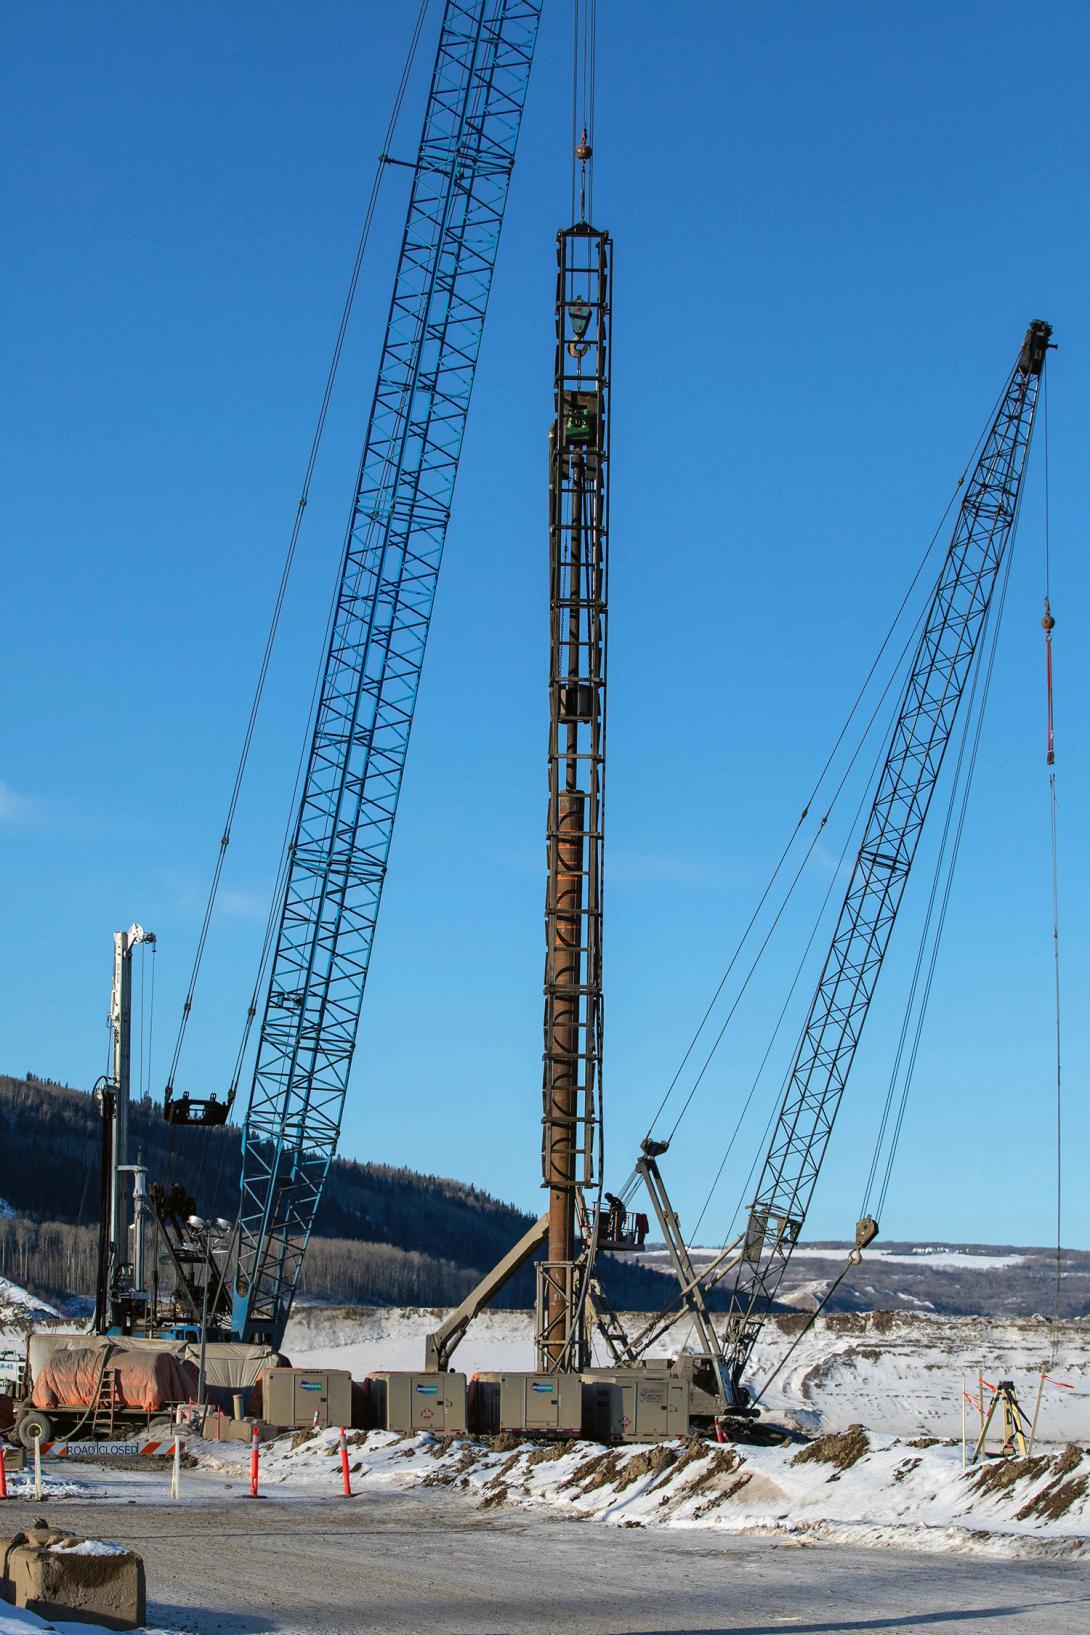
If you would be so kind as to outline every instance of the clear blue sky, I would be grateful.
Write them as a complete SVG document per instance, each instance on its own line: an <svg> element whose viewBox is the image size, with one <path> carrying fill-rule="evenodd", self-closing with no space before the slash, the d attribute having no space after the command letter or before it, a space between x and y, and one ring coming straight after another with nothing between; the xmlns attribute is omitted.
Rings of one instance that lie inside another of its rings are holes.
<svg viewBox="0 0 1090 1635"><path fill-rule="evenodd" d="M623 1179L650 1114L963 465L1031 316L1056 325L1049 406L1066 972L1068 1242L1086 1245L1087 730L1090 323L1086 92L1090 9L1071 3L687 5L601 0L596 212L616 241L606 1087L611 1180ZM0 1064L89 1086L104 1064L112 930L138 919L159 933L154 1089L161 1088L251 688L358 229L415 5L16 4L6 10L4 339L4 712L1 823L4 916ZM547 0L363 1022L342 1151L463 1177L533 1208L538 1199L546 651L545 437L549 414L554 235L567 209L570 7ZM1042 442L1038 442L959 875L884 1235L1047 1243L1052 1229L1052 1030L1042 652ZM224 1085L248 993L360 443L405 192L397 171L384 192L179 1084L200 1091ZM792 923L680 1134L668 1171L684 1218L697 1210L798 955ZM854 1225L913 941L909 922L890 962L808 1230L844 1237ZM764 1121L751 1119L703 1237L725 1227ZM418 74L397 146L411 150L424 88Z"/></svg>

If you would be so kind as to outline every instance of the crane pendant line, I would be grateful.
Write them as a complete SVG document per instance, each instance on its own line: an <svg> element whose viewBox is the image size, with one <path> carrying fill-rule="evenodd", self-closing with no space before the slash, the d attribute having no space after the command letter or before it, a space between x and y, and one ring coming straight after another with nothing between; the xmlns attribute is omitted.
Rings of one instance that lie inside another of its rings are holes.
<svg viewBox="0 0 1090 1635"><path fill-rule="evenodd" d="M849 885L796 1054L748 1218L725 1324L725 1348L737 1399L745 1401L739 1379L797 1241L812 1196L988 610L998 574L1015 523L1050 327L1038 319L1030 326L964 498L921 635Z"/></svg>
<svg viewBox="0 0 1090 1635"><path fill-rule="evenodd" d="M241 1340L280 1342L340 1127L452 496L539 21L541 0L447 0L424 119L378 376L342 562L340 586L293 842L246 1118L232 1329Z"/></svg>

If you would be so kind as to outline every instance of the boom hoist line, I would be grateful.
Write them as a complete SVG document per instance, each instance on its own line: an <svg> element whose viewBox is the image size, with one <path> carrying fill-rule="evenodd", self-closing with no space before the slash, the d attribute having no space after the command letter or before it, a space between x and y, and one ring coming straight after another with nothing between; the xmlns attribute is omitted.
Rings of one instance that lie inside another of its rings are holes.
<svg viewBox="0 0 1090 1635"><path fill-rule="evenodd" d="M849 885L791 1069L747 1222L735 1256L719 1275L735 1271L722 1345L737 1408L749 1399L740 1379L802 1229L882 964L1018 512L1028 451L1051 328L1037 319L1029 327L963 499L951 541L924 622ZM856 1241L860 1249L877 1234L877 1222L860 1221Z"/></svg>
<svg viewBox="0 0 1090 1635"><path fill-rule="evenodd" d="M342 561L340 581L289 862L244 1129L242 1185L231 1327L243 1342L280 1342L338 1138L454 486L540 16L541 0L447 0L423 124L378 375Z"/></svg>

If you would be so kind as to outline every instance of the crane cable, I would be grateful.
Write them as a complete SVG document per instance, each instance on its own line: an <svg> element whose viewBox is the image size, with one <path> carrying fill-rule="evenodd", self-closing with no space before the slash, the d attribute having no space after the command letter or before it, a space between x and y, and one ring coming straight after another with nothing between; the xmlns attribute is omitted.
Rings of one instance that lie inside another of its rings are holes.
<svg viewBox="0 0 1090 1635"><path fill-rule="evenodd" d="M719 981L648 1126L647 1137L651 1138L703 1033L818 796L916 588L937 541L975 463L1005 392L1005 387L997 397L923 553L863 681L856 694L799 815L777 859L747 923L730 956ZM851 767L873 725L875 716L903 661L908 646L907 640L852 757ZM844 784L842 779L819 826L819 835ZM670 1134L671 1141L696 1089L694 1085ZM767 937L745 979L747 984L767 945ZM924 616L922 611L907 639L911 640ZM797 874L789 889L788 897L798 881ZM701 1078L709 1063L710 1056L701 1070ZM786 909L786 898L778 913ZM811 851L817 840L809 842Z"/></svg>
<svg viewBox="0 0 1090 1635"><path fill-rule="evenodd" d="M283 564L221 836L166 1085L166 1099L171 1100L180 1057L242 787L310 489L335 384L386 164L430 1L421 0L375 172L309 452L305 473Z"/></svg>
<svg viewBox="0 0 1090 1635"><path fill-rule="evenodd" d="M1055 1206L1056 1257L1051 1356L1054 1365L1056 1356L1062 1285L1063 1123L1062 1086L1060 916L1054 721L1052 634L1055 624L1051 609L1050 476L1047 373L1045 369L1042 380L1044 448L1044 550L1045 584L1044 613L1041 622L1045 640L1047 720L1046 759L1048 775L1055 1030L1055 1139L1056 1161Z"/></svg>
<svg viewBox="0 0 1090 1635"><path fill-rule="evenodd" d="M908 1000L866 1186L861 1215L872 1213L882 1218L912 1085L962 838L1008 590L1022 500L1020 493L998 600L997 612L983 675L983 688L961 793L960 809L954 819L958 783L962 778L980 669L974 676L951 794ZM925 951L936 903L938 912L905 1072L895 1114L890 1124L895 1089L922 974ZM878 1187L877 1200L872 1208L872 1196L879 1170L880 1150L889 1130L889 1144ZM940 878L951 832L953 839L940 899ZM1044 417L1047 473L1047 413Z"/></svg>
<svg viewBox="0 0 1090 1635"><path fill-rule="evenodd" d="M984 668L975 670L940 842L921 937L860 1214L882 1217L913 1080L957 865L992 680L1013 557L1013 540L1007 556L994 625ZM900 1096L893 1115L895 1093L914 1012L915 1020ZM889 1142L884 1165L879 1170L881 1154L888 1132ZM980 703L976 706L976 693L982 680ZM872 1205L872 1197L877 1184L877 1201Z"/></svg>
<svg viewBox="0 0 1090 1635"><path fill-rule="evenodd" d="M714 1196L783 1026L793 998L809 959L812 948L825 917L833 891L842 877L842 873L884 752L887 733L880 742L845 835L841 851L816 914L786 995L715 1175L709 1187L699 1214L692 1228L692 1237L694 1241ZM787 1084L788 1068L772 1106L743 1191L747 1190L760 1155L764 1151L774 1118ZM738 1205L723 1244L725 1248L742 1205ZM797 1051L797 1043L791 1059Z"/></svg>
<svg viewBox="0 0 1090 1635"><path fill-rule="evenodd" d="M259 996L272 958L286 902L292 857L293 839L298 819L298 798L309 760L310 744L317 719L327 660L343 587L335 583L332 592L307 714L307 727L300 750L281 843L277 870L256 973L238 1044L227 1097L228 1110L234 1105L241 1079L253 1026L257 1016ZM383 459L378 487L384 487L395 464L395 452L389 448ZM396 413L403 413L414 388L409 378L402 386ZM351 598L357 597L365 569L361 559L351 586ZM418 320L414 344L419 345L423 320ZM217 1175L217 1186L223 1167L222 1150Z"/></svg>
<svg viewBox="0 0 1090 1635"><path fill-rule="evenodd" d="M572 84L571 177L571 219L585 222L593 205L593 171L588 162L592 156L595 127L595 102L597 11L596 0L574 0Z"/></svg>
<svg viewBox="0 0 1090 1635"><path fill-rule="evenodd" d="M843 848L836 868L830 878L830 882L816 916L806 944L794 974L788 993L775 1024L758 1068L737 1118L732 1132L703 1202L698 1219L692 1230L694 1236L705 1216L722 1177L746 1115L752 1102L770 1056L774 1043L780 1032L793 995L802 974L803 969L827 908L832 889L843 865L862 810L863 805L870 791L870 787L873 782L876 771L883 752L884 742L880 742L878 753L872 766L870 775L864 787L854 815L848 828ZM849 725L868 687L884 651L888 644L908 602L930 554L955 500L960 492L969 470L977 458L980 449L987 435L989 426L993 420L1000 402L1005 394L1005 387L993 405L989 419L977 440L972 453L963 472L958 481L936 529L918 566L911 582L905 594L872 665L867 677L856 698L842 728L822 770L815 788L815 795L819 788L837 751L845 736ZM918 616L913 626L892 669L881 696L853 753L852 760L848 768L848 772L861 751L872 729L879 710L900 670L909 646L919 631L926 613L926 606ZM742 1209L745 1201L744 1196L745 1190L749 1185L763 1149L767 1142L778 1104L786 1087L789 1071L785 1075L781 1085L779 1094L773 1103L758 1150L750 1167L749 1175L743 1188L743 1196L735 1210L731 1225L724 1239L724 1247L729 1240L733 1229L733 1225ZM670 1134L672 1138L685 1113L699 1083L711 1060L727 1026L733 1015L741 996L740 992L732 1006L716 1040L703 1066L696 1082L691 1089L680 1114ZM753 922L765 899L785 856L789 850L802 819L800 818L795 830L776 867L754 915L738 947L732 957L731 966L737 958L745 941ZM690 1053L701 1031L730 972L731 965L727 970L706 1013L696 1034L691 1042L682 1066ZM743 982L743 992L745 986L749 981L764 949L767 944L767 937L758 952L757 956ZM829 811L821 822L824 824L846 780L847 774L846 772L830 804ZM777 913L777 919L786 905L786 898ZM662 1107L669 1098L669 1090L660 1107L659 1111L661 1114ZM889 724L889 732L892 732L893 722L892 719ZM788 896L793 889L796 882L793 880ZM875 1163L877 1160L878 1150L876 1146L875 1157ZM635 1188L634 1182L629 1183L634 1192ZM951 796L951 802L954 798L954 793L952 789ZM888 1095L892 1096L892 1085ZM806 809L801 816L806 817ZM675 1082L680 1073L679 1068L679 1074L675 1076ZM908 1019L906 1012L906 1028ZM949 825L949 815L946 823ZM674 1089L672 1083L670 1090ZM887 1096L887 1111L888 1109L888 1098ZM638 1181L638 1176L634 1179Z"/></svg>
<svg viewBox="0 0 1090 1635"><path fill-rule="evenodd" d="M913 642L917 639L927 612L924 606L909 631L823 815L720 1028L669 1132L668 1145L673 1139L759 965L774 932L799 883L806 866L865 747ZM854 836L896 718L896 705L890 714L846 832L844 843L762 1058L702 1206L694 1234L707 1212L778 1036ZM827 758L815 787L770 877L668 1091L656 1114L656 1120L669 1100L676 1082L704 1027L752 929L876 671L880 658L892 637L964 477L962 476L930 541L865 680ZM639 1171L634 1171L620 1195L627 1202L639 1186ZM779 1097L772 1108L764 1131L768 1138ZM786 1074L779 1095L786 1087Z"/></svg>
<svg viewBox="0 0 1090 1635"><path fill-rule="evenodd" d="M338 607L338 587L334 584L307 713L307 730L303 733L279 854L277 869L255 980L244 1020L226 1100L228 1116L235 1102L252 1027L257 1015L258 998L272 954L286 896L299 791L308 762L308 746L317 712L324 671L324 655L329 646ZM397 162L388 155L430 0L422 0L388 123L354 264L322 406L322 418L327 409L367 243L384 165ZM207 1156L220 1131L211 1126L205 1128L195 1179L196 1192L202 1191ZM227 1155L227 1142L218 1140L218 1159L211 1195L218 1197ZM323 422L320 418L307 475L307 493ZM172 1125L167 1157L172 1157L178 1127ZM388 474L394 456L388 451L383 474ZM406 383L402 397L411 389Z"/></svg>
<svg viewBox="0 0 1090 1635"><path fill-rule="evenodd" d="M932 917L938 895L952 823L954 838L945 873L941 905L931 949L922 1002L916 1016L915 1033L876 1210L877 1218L881 1217L902 1126L948 908L993 673L1013 558L1013 547L1008 552L986 664L975 669L964 726L917 959L865 1197L860 1214L865 1217L870 1211L870 1198L923 963ZM851 1269L862 1263L862 1250L853 1247L842 1269L831 1281L787 1349L756 1392L753 1400L760 1403ZM983 675L979 709L975 705L975 694ZM971 740L967 765L965 758Z"/></svg>

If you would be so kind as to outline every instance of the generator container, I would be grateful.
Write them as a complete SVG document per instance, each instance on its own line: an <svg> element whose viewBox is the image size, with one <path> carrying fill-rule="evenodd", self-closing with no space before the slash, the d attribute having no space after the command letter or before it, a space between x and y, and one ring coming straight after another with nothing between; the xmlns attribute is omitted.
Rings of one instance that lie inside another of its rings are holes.
<svg viewBox="0 0 1090 1635"><path fill-rule="evenodd" d="M579 1376L574 1374L501 1372L482 1372L473 1376L469 1388L470 1423L473 1430L481 1434L508 1432L534 1437L550 1436L577 1437L582 1433L582 1384Z"/></svg>
<svg viewBox="0 0 1090 1635"><path fill-rule="evenodd" d="M381 1371L367 1375L368 1401L368 1419L371 1427L399 1432L433 1431L438 1434L465 1433L467 1429L467 1379L465 1374L453 1372L431 1373L421 1372Z"/></svg>
<svg viewBox="0 0 1090 1635"><path fill-rule="evenodd" d="M583 1434L604 1443L638 1443L662 1441L685 1437L689 1430L689 1384L665 1371L595 1369L586 1371L580 1376L582 1384Z"/></svg>
<svg viewBox="0 0 1090 1635"><path fill-rule="evenodd" d="M316 1423L321 1427L350 1425L352 1420L352 1380L348 1370L308 1370L301 1368L272 1368L262 1374L262 1418L272 1424L285 1428L307 1427Z"/></svg>

